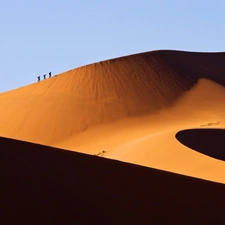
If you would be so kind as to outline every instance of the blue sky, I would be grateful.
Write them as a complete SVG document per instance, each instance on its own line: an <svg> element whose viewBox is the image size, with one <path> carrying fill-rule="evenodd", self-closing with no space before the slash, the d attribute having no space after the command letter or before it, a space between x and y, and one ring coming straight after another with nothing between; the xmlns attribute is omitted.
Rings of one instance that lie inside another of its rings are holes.
<svg viewBox="0 0 225 225"><path fill-rule="evenodd" d="M0 26L1 30L0 41L0 92L6 91L32 83L37 81L37 76L42 75L51 71L53 75L84 65L108 59L136 53L162 49L171 49L193 51L225 51L225 0L219 0L103 0L0 0Z"/></svg>

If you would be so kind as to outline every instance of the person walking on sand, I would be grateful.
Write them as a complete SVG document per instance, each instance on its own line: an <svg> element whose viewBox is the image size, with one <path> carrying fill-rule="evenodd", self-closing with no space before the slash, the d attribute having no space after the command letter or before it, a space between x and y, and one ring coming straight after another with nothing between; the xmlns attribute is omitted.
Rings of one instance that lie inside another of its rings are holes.
<svg viewBox="0 0 225 225"><path fill-rule="evenodd" d="M40 80L40 76L36 77L38 78L38 83Z"/></svg>
<svg viewBox="0 0 225 225"><path fill-rule="evenodd" d="M49 79L51 76L51 72L49 72Z"/></svg>
<svg viewBox="0 0 225 225"><path fill-rule="evenodd" d="M43 75L44 79L46 79L46 74Z"/></svg>

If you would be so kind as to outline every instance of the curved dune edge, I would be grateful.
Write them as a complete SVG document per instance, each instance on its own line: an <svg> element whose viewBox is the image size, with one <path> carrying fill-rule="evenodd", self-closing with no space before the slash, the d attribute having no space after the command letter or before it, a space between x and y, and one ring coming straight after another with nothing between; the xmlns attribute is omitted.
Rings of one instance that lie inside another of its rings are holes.
<svg viewBox="0 0 225 225"><path fill-rule="evenodd" d="M3 173L1 177L3 184L0 194L3 215L0 220L4 224L15 224L19 222L25 224L66 224L93 224L116 224L120 223L125 224L170 224L174 223L185 224L212 224L215 220L217 224L223 223L225 218L224 214L225 200L225 185L188 177L153 169L92 156L25 142L0 137L1 152L0 163Z"/></svg>
<svg viewBox="0 0 225 225"><path fill-rule="evenodd" d="M207 128L209 129L191 129L179 131L176 135L177 140L179 141L186 146L203 154L207 155L211 157L225 161L225 130L223 129L211 129Z"/></svg>

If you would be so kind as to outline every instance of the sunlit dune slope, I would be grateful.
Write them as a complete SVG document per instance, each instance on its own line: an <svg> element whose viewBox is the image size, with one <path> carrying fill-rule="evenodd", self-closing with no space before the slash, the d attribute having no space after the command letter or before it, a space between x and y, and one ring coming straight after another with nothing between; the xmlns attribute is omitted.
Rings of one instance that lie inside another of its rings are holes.
<svg viewBox="0 0 225 225"><path fill-rule="evenodd" d="M112 122L126 118L136 116L146 115L157 112L158 110L169 106L196 83L199 77L204 77L225 84L225 79L223 75L225 71L225 53L194 53L174 51L154 51L110 60L86 66L72 70L46 80L11 91L0 94L0 135L44 144L53 145L57 143L61 140L65 140L72 135L83 131L92 126Z"/></svg>
<svg viewBox="0 0 225 225"><path fill-rule="evenodd" d="M224 212L225 204L225 185L211 182L135 165L102 158L58 149L0 137L1 155L0 159L1 177L1 189L0 194L2 215L0 219L1 224L61 224L144 224L219 224L224 224L225 218Z"/></svg>
<svg viewBox="0 0 225 225"><path fill-rule="evenodd" d="M112 138L109 131L105 131L104 136L102 131L101 140L96 136L85 145L80 146L83 152L94 149L96 153L104 149L104 154L99 154L105 157L124 161L161 169L187 175L220 182L225 183L225 162L224 158L225 140L224 136L225 132L225 122L224 118L225 112L225 106L224 102L225 96L225 88L209 80L201 79L191 90L186 93L178 100L174 106L160 112L155 115L151 115L142 119L138 119L139 125L137 123L127 124L129 130L120 132L121 137L117 134L117 139L112 144ZM195 133L196 127L200 132ZM96 150L95 146L102 146ZM67 139L64 145L69 144ZM208 129L214 129L213 133ZM95 136L93 132L90 136ZM180 140L178 137L182 134ZM187 129L191 131L186 132Z"/></svg>

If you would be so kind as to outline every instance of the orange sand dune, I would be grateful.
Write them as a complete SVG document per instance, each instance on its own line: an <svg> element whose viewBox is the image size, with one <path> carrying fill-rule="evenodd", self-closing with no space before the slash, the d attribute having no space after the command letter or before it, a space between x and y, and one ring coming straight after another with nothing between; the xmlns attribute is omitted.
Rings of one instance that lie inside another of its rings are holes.
<svg viewBox="0 0 225 225"><path fill-rule="evenodd" d="M201 151L197 152L190 148L191 144L186 145L175 138L181 130L200 128L224 128L225 99L225 53L197 53L177 51L154 51L105 61L74 69L43 81L14 90L0 94L0 135L7 137L38 143L105 157L161 169L187 175L224 183L225 164L222 158L215 157Z"/></svg>
<svg viewBox="0 0 225 225"><path fill-rule="evenodd" d="M183 130L199 128L200 129L212 129L210 128L220 129L225 127L224 119L225 105L223 102L225 98L225 88L208 80L200 80L196 86L192 90L188 92L172 107L157 114L154 118L154 122L152 122L153 117L144 119L150 127L147 134L143 131L142 136L134 138L118 146L106 146L104 155L109 158L118 159L125 161L174 172L187 175L220 182L225 183L225 163L221 152L218 157L216 153L222 148L225 149L225 144L222 131L219 136L216 131L209 141L203 139L210 139L208 132L194 137L190 135L184 137L184 141L179 142L175 137ZM193 151L197 142L200 147L198 151ZM203 145L205 150L201 150Z"/></svg>
<svg viewBox="0 0 225 225"><path fill-rule="evenodd" d="M144 224L181 224L185 225L196 224L224 224L225 218L224 212L225 204L225 185L211 182L158 170L102 158L53 148L4 138L0 138L1 154L0 160L1 176L1 189L0 194L2 215L0 218L1 224L39 224L115 224Z"/></svg>

